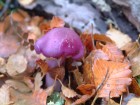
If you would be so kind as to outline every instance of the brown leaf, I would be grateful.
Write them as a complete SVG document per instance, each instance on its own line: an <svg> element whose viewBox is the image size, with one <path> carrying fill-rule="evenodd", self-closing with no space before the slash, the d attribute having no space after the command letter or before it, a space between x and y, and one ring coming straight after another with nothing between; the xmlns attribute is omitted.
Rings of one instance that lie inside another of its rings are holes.
<svg viewBox="0 0 140 105"><path fill-rule="evenodd" d="M15 80L11 80L13 79L9 80L6 80L5 83L9 86L19 91L19 92L26 93L30 92L32 90L28 87L27 87L25 83L21 81Z"/></svg>
<svg viewBox="0 0 140 105"><path fill-rule="evenodd" d="M135 78L132 78L132 82L129 88L130 92L136 94L138 96L140 96L140 88L138 84L138 83Z"/></svg>
<svg viewBox="0 0 140 105"><path fill-rule="evenodd" d="M83 94L86 95L91 95L93 90L95 87L93 84L81 84L81 85L76 88Z"/></svg>
<svg viewBox="0 0 140 105"><path fill-rule="evenodd" d="M89 95L83 95L82 97L78 99L70 105L77 105L85 103L85 102L91 98L91 96Z"/></svg>
<svg viewBox="0 0 140 105"><path fill-rule="evenodd" d="M37 60L36 62L39 66L41 69L42 74L43 72L43 76L47 73L49 69L48 64L44 61L40 59L41 60Z"/></svg>
<svg viewBox="0 0 140 105"><path fill-rule="evenodd" d="M58 79L63 80L65 75L65 69L62 65L61 67L57 67L55 68L49 69L49 73L53 79L55 79L57 75L57 77Z"/></svg>
<svg viewBox="0 0 140 105"><path fill-rule="evenodd" d="M83 76L81 72L78 71L80 70L76 69L71 72L74 74L74 75L76 82L78 85L78 86L84 83Z"/></svg>
<svg viewBox="0 0 140 105"><path fill-rule="evenodd" d="M125 34L114 28L111 28L106 32L107 36L108 37L115 42L115 43L118 48L121 48L126 45L133 40L128 36L130 35Z"/></svg>
<svg viewBox="0 0 140 105"><path fill-rule="evenodd" d="M93 70L95 86L98 87L100 84L101 86L102 81L105 79L105 81L102 87L99 92L99 97L118 97L124 92L126 92L126 87L131 84L132 79L131 78L131 70L129 68L131 67L126 63L122 63L110 61L106 61L101 59L95 61L92 69ZM107 73L108 71L108 76L105 78L105 76Z"/></svg>
<svg viewBox="0 0 140 105"><path fill-rule="evenodd" d="M9 86L7 85L2 85L2 87L0 89L0 105L9 105L10 103L10 99Z"/></svg>
<svg viewBox="0 0 140 105"><path fill-rule="evenodd" d="M60 27L64 27L65 23L61 18L54 16L51 21L50 24L50 28L52 29L53 28Z"/></svg>
<svg viewBox="0 0 140 105"><path fill-rule="evenodd" d="M31 99L34 104L37 105L46 105L47 102L46 101L48 96L45 90L41 89L37 91L34 91L34 92Z"/></svg>
<svg viewBox="0 0 140 105"><path fill-rule="evenodd" d="M27 59L22 55L16 54L11 55L8 59L8 61L6 65L7 73L11 76L15 76L24 72L25 70L26 72L27 64Z"/></svg>
<svg viewBox="0 0 140 105"><path fill-rule="evenodd" d="M23 22L25 18L17 11L15 13L14 11L11 15L12 20L13 18L13 21L19 22Z"/></svg>
<svg viewBox="0 0 140 105"><path fill-rule="evenodd" d="M35 84L34 89L36 91L40 90L40 88L42 85L43 84L42 79L43 77L40 72L38 72L35 77L35 79L34 86Z"/></svg>
<svg viewBox="0 0 140 105"><path fill-rule="evenodd" d="M61 81L59 79L59 81L61 84L62 85L61 89L64 96L68 98L73 98L79 95L73 90L63 85Z"/></svg>
<svg viewBox="0 0 140 105"><path fill-rule="evenodd" d="M127 105L140 105L140 98L133 98L129 101L128 101Z"/></svg>
<svg viewBox="0 0 140 105"><path fill-rule="evenodd" d="M102 51L108 55L109 59L113 61L122 62L124 59L124 57L121 51L121 50L118 49L117 46L116 46L112 44L107 44L103 46Z"/></svg>

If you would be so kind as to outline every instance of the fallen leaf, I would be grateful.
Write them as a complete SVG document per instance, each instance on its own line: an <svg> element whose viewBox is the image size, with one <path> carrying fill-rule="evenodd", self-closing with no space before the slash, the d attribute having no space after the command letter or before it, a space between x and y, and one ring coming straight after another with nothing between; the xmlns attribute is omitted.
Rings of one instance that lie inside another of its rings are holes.
<svg viewBox="0 0 140 105"><path fill-rule="evenodd" d="M140 85L139 87L138 83L135 78L132 78L132 82L129 88L130 92L136 94L134 95L140 96Z"/></svg>
<svg viewBox="0 0 140 105"><path fill-rule="evenodd" d="M51 21L50 23L50 27L51 29L54 28L60 27L64 27L65 23L61 18L54 16Z"/></svg>
<svg viewBox="0 0 140 105"><path fill-rule="evenodd" d="M130 35L125 34L114 28L110 28L106 33L109 38L114 41L117 47L121 49L122 47L126 45L133 40L128 36Z"/></svg>
<svg viewBox="0 0 140 105"><path fill-rule="evenodd" d="M50 71L48 71L52 78L55 79L57 75L57 77L58 79L63 80L65 75L65 69L62 65L61 67L57 67L50 69L48 70Z"/></svg>
<svg viewBox="0 0 140 105"><path fill-rule="evenodd" d="M120 104L111 99L109 99L109 101L107 105L120 105Z"/></svg>
<svg viewBox="0 0 140 105"><path fill-rule="evenodd" d="M131 78L131 72L133 72L129 69L130 67L130 65L126 63L122 63L118 62L108 61L100 59L95 61L92 69L93 71L94 77L93 81L94 80L96 88L100 85L101 85L102 81L105 79L104 83L102 87L99 91L99 97L119 97L122 93L127 91L126 87L131 84L132 79ZM108 71L108 75L106 78L105 76L107 73Z"/></svg>
<svg viewBox="0 0 140 105"><path fill-rule="evenodd" d="M129 101L128 101L127 105L140 105L140 98L133 98Z"/></svg>
<svg viewBox="0 0 140 105"><path fill-rule="evenodd" d="M76 100L76 101L71 104L72 105L77 105L85 103L85 102L91 98L91 96L89 95L82 95L84 96L80 96L82 97Z"/></svg>
<svg viewBox="0 0 140 105"><path fill-rule="evenodd" d="M76 88L83 94L86 95L91 95L93 90L94 88L95 90L95 86L92 84L82 84Z"/></svg>
<svg viewBox="0 0 140 105"><path fill-rule="evenodd" d="M132 98L136 98L136 95L132 93L126 93L128 94L124 94L122 100L122 105L127 105L128 101L132 99Z"/></svg>
<svg viewBox="0 0 140 105"><path fill-rule="evenodd" d="M0 98L1 96L0 101L0 105L9 105L11 103L10 100L9 86L7 85L2 85L2 87L0 89Z"/></svg>
<svg viewBox="0 0 140 105"><path fill-rule="evenodd" d="M78 96L78 94L73 90L63 85L61 81L59 79L59 83L60 82L62 86L61 89L64 96L68 98L72 98Z"/></svg>
<svg viewBox="0 0 140 105"><path fill-rule="evenodd" d="M75 77L76 82L78 85L78 86L84 83L84 81L82 73L78 71L80 70L76 69L71 72L74 74L74 79Z"/></svg>
<svg viewBox="0 0 140 105"><path fill-rule="evenodd" d="M22 55L15 54L11 55L8 59L8 61L6 65L7 73L11 76L15 76L24 72L25 70L26 72L27 65L27 61L25 57Z"/></svg>
<svg viewBox="0 0 140 105"><path fill-rule="evenodd" d="M42 85L43 84L42 79L43 77L40 72L38 72L35 77L34 84L34 89L35 91L40 90L40 88Z"/></svg>
<svg viewBox="0 0 140 105"><path fill-rule="evenodd" d="M108 55L109 59L113 61L122 62L124 59L124 57L121 51L121 50L118 49L117 46L116 46L112 44L107 44L103 46L102 51Z"/></svg>
<svg viewBox="0 0 140 105"><path fill-rule="evenodd" d="M21 81L15 80L11 80L13 79L9 80L6 80L5 83L9 86L19 91L19 92L26 93L31 92L31 89L30 88L26 86L26 84Z"/></svg>
<svg viewBox="0 0 140 105"><path fill-rule="evenodd" d="M48 96L45 90L41 89L38 90L33 92L33 94L31 98L32 102L32 105L35 105L33 104L38 105L46 105L47 101L47 98Z"/></svg>
<svg viewBox="0 0 140 105"><path fill-rule="evenodd" d="M41 60L37 60L36 62L39 66L41 69L42 74L43 72L43 76L47 74L45 73L47 73L49 69L48 64L44 61L40 59Z"/></svg>

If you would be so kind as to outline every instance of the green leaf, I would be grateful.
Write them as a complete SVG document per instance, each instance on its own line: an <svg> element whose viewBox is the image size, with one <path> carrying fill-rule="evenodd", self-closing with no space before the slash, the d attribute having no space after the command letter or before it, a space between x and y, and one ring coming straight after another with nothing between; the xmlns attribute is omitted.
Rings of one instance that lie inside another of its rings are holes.
<svg viewBox="0 0 140 105"><path fill-rule="evenodd" d="M64 103L64 99L61 97L59 92L54 92L52 95L47 98L47 105L63 105Z"/></svg>

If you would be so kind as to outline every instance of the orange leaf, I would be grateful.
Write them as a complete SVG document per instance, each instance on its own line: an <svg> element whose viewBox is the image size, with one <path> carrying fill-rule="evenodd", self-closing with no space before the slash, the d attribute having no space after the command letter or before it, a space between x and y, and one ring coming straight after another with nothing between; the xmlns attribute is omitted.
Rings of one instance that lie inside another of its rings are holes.
<svg viewBox="0 0 140 105"><path fill-rule="evenodd" d="M31 101L32 99L35 104L36 105L46 105L47 95L46 91L42 89L41 89L37 91L34 91L33 96L32 94L32 98Z"/></svg>
<svg viewBox="0 0 140 105"><path fill-rule="evenodd" d="M124 57L121 51L121 50L118 49L117 46L116 46L113 44L107 44L103 46L102 51L108 55L110 60L115 61L117 61L122 62L124 59Z"/></svg>
<svg viewBox="0 0 140 105"><path fill-rule="evenodd" d="M77 89L80 90L81 93L85 95L86 94L91 95L92 92L95 87L93 84L83 84L79 86L78 85Z"/></svg>
<svg viewBox="0 0 140 105"><path fill-rule="evenodd" d="M132 78L132 84L130 86L130 92L136 94L138 96L140 96L140 87L138 83L135 78Z"/></svg>
<svg viewBox="0 0 140 105"><path fill-rule="evenodd" d="M43 72L43 77L48 71L48 64L44 61L40 59L41 60L37 60L36 63L40 66L41 70L42 74Z"/></svg>
<svg viewBox="0 0 140 105"><path fill-rule="evenodd" d="M40 27L41 32L43 32L43 34L47 32L51 29L50 26L50 21L46 21L48 22L41 23L39 27Z"/></svg>
<svg viewBox="0 0 140 105"><path fill-rule="evenodd" d="M60 27L64 27L65 23L61 18L54 16L50 23L50 28L52 29L53 28Z"/></svg>
<svg viewBox="0 0 140 105"><path fill-rule="evenodd" d="M128 68L130 67L129 64L125 63L114 62L112 61L107 61L100 59L95 61L92 69L93 70L95 86L97 87L101 84L103 80L106 79L106 80L103 85L99 92L99 97L120 97L118 96L122 94L122 92L126 92L126 87L131 84L132 79L131 78L131 73L132 71ZM108 71L108 76L105 79L105 76L107 73L107 69Z"/></svg>

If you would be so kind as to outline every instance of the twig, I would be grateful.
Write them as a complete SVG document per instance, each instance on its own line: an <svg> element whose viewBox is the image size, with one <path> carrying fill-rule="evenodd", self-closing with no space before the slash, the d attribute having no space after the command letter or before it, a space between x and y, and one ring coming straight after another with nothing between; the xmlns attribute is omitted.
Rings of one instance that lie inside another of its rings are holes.
<svg viewBox="0 0 140 105"><path fill-rule="evenodd" d="M97 98L98 98L98 94L97 91L101 89L103 86L105 82L108 78L108 74L109 70L107 69L105 77L101 83L97 88L95 92L96 94L94 99L93 100L91 105L94 105Z"/></svg>
<svg viewBox="0 0 140 105"><path fill-rule="evenodd" d="M6 0L5 4L3 8L0 13L0 19L2 17L5 12L6 12L9 7L9 5L11 1L12 0Z"/></svg>
<svg viewBox="0 0 140 105"><path fill-rule="evenodd" d="M123 94L122 93L120 101L120 105L122 105L123 98Z"/></svg>

